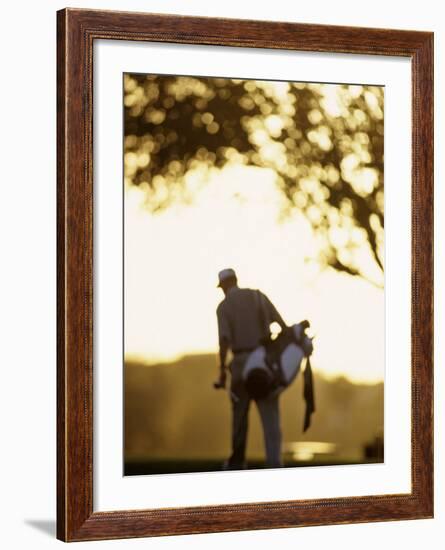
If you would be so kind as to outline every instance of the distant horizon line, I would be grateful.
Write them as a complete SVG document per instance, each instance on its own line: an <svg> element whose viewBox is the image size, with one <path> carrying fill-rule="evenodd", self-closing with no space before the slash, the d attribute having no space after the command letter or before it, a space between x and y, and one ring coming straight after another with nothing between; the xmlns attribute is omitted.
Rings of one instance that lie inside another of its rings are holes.
<svg viewBox="0 0 445 550"><path fill-rule="evenodd" d="M159 367L163 365L168 365L172 366L186 359L190 359L194 357L213 357L217 358L218 351L195 351L197 352L178 354L168 359L160 357L150 359L141 354L129 354L123 357L123 361L124 367L131 364L139 366L143 366L148 368ZM347 375L346 373L338 372L334 374L328 372L322 368L312 365L312 369L316 374L320 375L325 379L330 381L337 380L342 378L355 385L373 385L384 384L384 378L354 378ZM215 362L215 373L218 366L217 360Z"/></svg>

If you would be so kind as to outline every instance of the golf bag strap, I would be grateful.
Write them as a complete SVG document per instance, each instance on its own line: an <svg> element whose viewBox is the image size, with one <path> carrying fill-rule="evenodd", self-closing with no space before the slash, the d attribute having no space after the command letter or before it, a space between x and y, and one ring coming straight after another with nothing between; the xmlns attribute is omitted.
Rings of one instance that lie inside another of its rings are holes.
<svg viewBox="0 0 445 550"><path fill-rule="evenodd" d="M303 432L306 432L310 425L311 421L311 416L315 411L314 387L312 370L311 366L310 357L306 357L306 365L304 373L304 384L303 395L306 403L306 407L304 421Z"/></svg>

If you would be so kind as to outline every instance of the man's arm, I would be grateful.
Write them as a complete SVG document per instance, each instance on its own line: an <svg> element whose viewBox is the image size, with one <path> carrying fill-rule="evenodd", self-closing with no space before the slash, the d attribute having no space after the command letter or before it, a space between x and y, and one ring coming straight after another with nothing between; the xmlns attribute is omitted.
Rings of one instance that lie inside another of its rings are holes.
<svg viewBox="0 0 445 550"><path fill-rule="evenodd" d="M214 383L214 388L224 388L226 383L227 373L226 374L227 367L226 363L228 351L230 347L230 337L231 333L230 329L230 325L224 312L221 306L217 310L218 329L219 339L219 376L218 381Z"/></svg>
<svg viewBox="0 0 445 550"><path fill-rule="evenodd" d="M219 376L218 381L214 383L215 388L224 388L226 383L227 373L227 368L226 361L227 355L229 348L228 342L224 339L220 340L219 353L219 358L220 362L219 369Z"/></svg>
<svg viewBox="0 0 445 550"><path fill-rule="evenodd" d="M268 321L269 319L271 324L273 321L278 323L282 330L286 328L287 326L283 319L273 304L270 300L265 294L261 293L263 300L265 304L268 317Z"/></svg>

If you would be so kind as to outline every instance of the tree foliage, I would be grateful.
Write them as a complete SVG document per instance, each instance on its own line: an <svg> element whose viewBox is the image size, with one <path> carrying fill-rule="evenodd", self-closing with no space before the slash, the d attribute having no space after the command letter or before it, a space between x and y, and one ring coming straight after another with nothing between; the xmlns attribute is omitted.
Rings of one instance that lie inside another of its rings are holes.
<svg viewBox="0 0 445 550"><path fill-rule="evenodd" d="M299 209L311 223L319 245L318 259L322 264L350 274L364 277L381 286L383 282L383 229L384 225L383 166L384 127L383 118L383 88L375 86L360 86L274 82L245 80L132 74L125 75L124 88L125 122L125 178L127 184L139 186L147 192L147 205L154 211L166 208L174 202L192 200L196 189L188 185L188 176L198 169L217 169L229 164L238 163L272 169L276 175L276 183L285 198L289 211Z"/></svg>

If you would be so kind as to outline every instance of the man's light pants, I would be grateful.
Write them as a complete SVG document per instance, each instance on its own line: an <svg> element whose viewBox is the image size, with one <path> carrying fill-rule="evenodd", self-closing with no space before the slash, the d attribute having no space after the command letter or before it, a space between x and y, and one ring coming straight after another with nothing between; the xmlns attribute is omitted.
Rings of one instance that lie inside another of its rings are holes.
<svg viewBox="0 0 445 550"><path fill-rule="evenodd" d="M229 459L228 464L229 469L241 469L245 467L245 456L248 426L248 412L251 399L246 392L242 376L243 368L249 354L245 353L235 355L230 365L231 374L232 410L232 454ZM278 395L256 401L262 423L265 446L267 467L281 467L281 434L279 410Z"/></svg>

